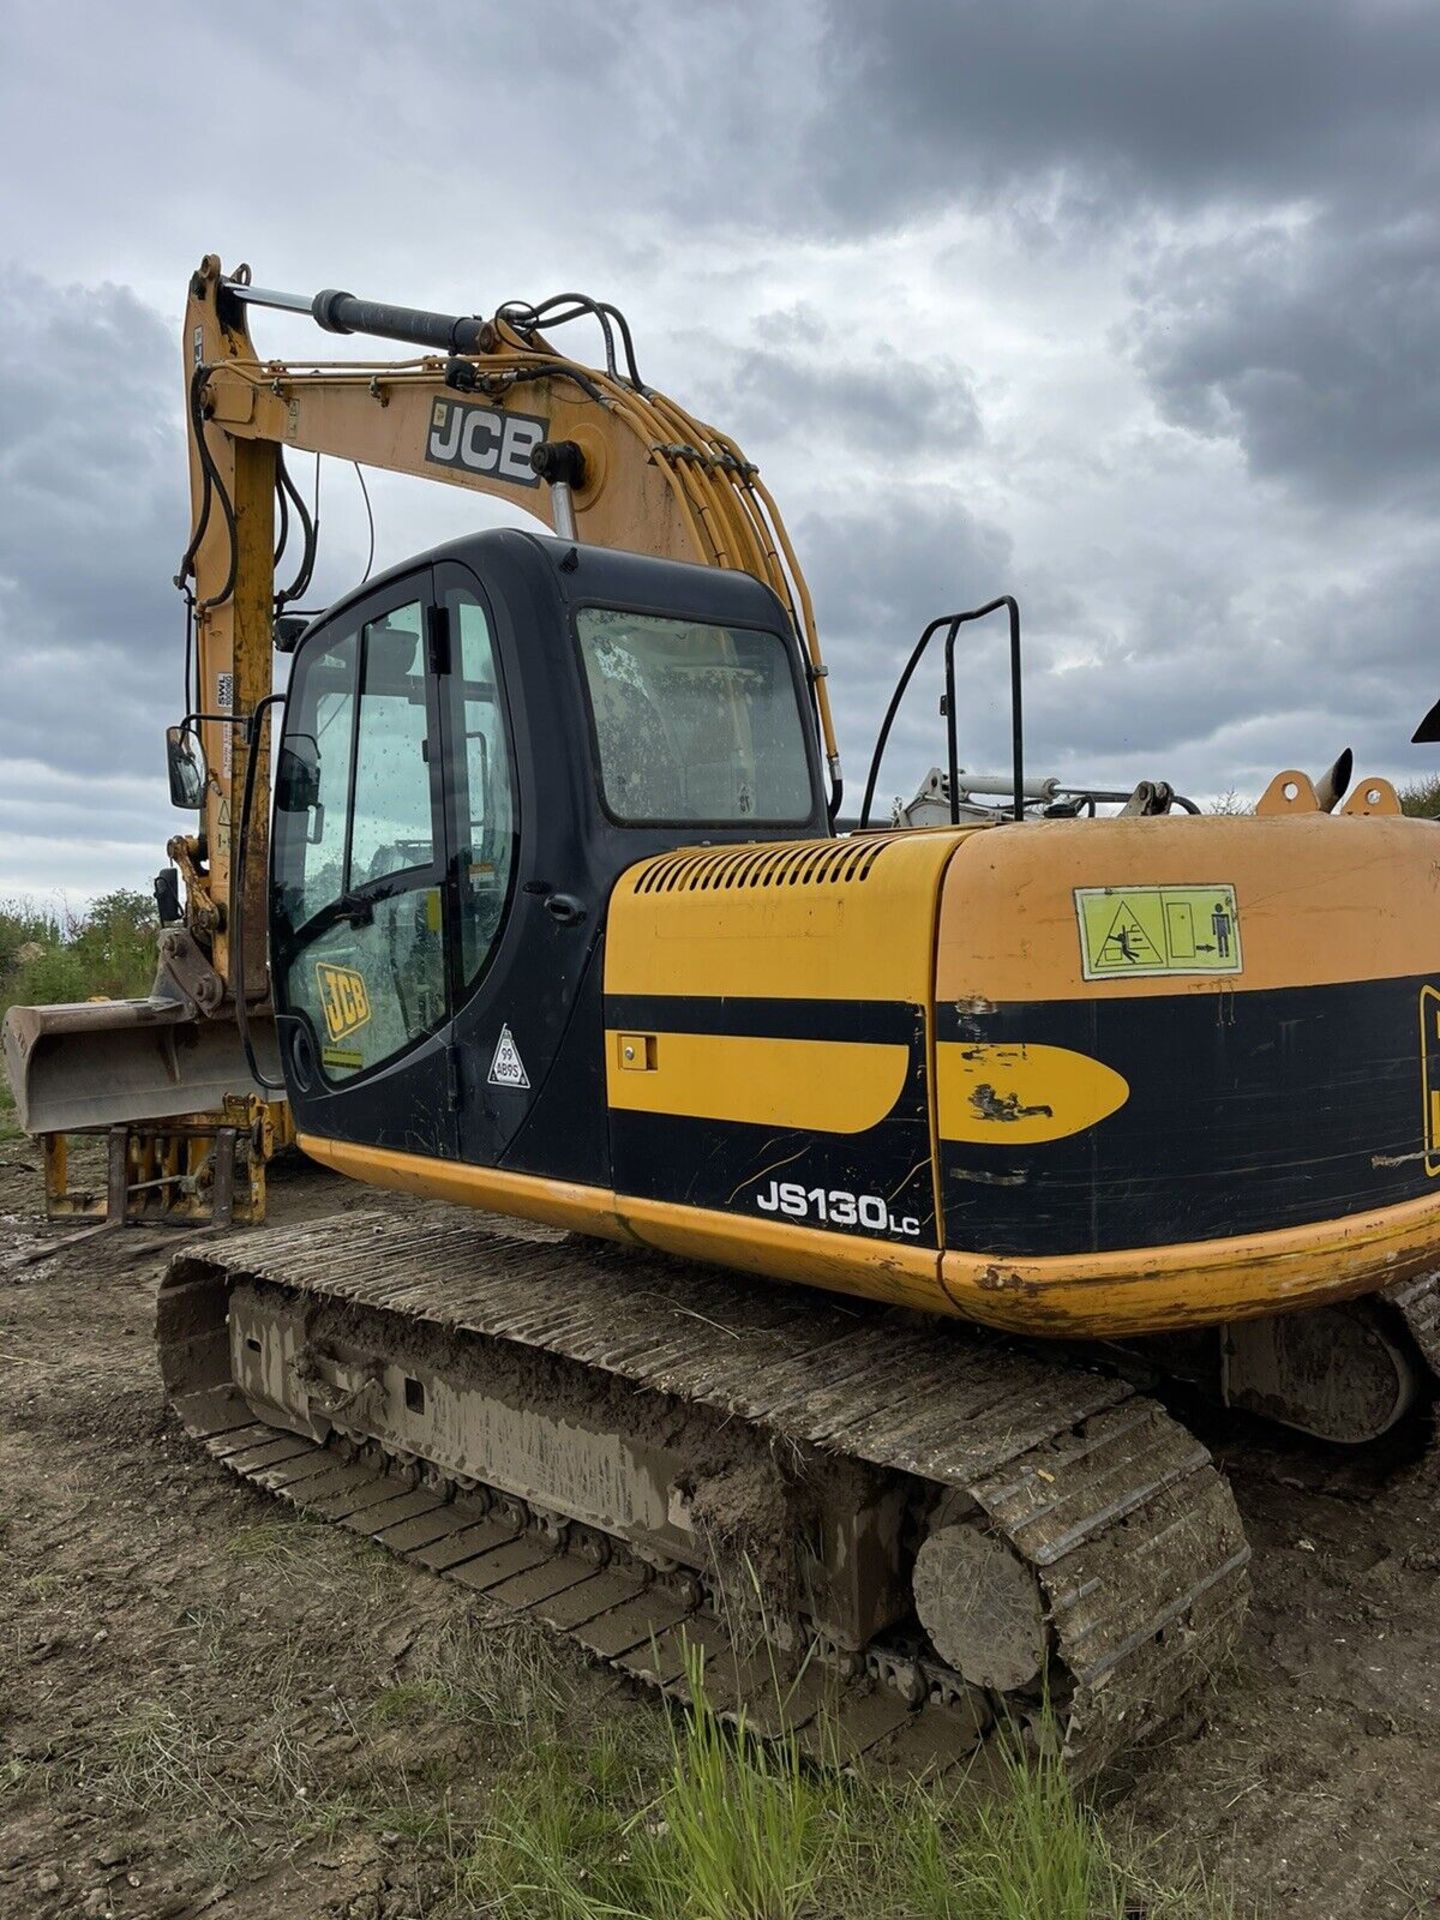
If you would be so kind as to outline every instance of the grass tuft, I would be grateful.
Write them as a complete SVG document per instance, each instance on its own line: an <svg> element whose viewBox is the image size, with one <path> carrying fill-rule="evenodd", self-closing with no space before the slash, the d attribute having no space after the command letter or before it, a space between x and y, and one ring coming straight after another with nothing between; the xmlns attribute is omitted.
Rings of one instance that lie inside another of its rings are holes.
<svg viewBox="0 0 1440 1920"><path fill-rule="evenodd" d="M224 1539L224 1551L228 1557L241 1565L271 1571L293 1567L310 1559L314 1551L329 1545L324 1524L298 1514L283 1511L274 1517L253 1523L236 1526Z"/></svg>
<svg viewBox="0 0 1440 1920"><path fill-rule="evenodd" d="M389 1709L401 1718L426 1705L451 1723L515 1731L550 1729L557 1725L563 1713L563 1677L554 1646L525 1621L475 1623L462 1619L423 1637L412 1652L408 1682L387 1691L398 1696Z"/></svg>
<svg viewBox="0 0 1440 1920"><path fill-rule="evenodd" d="M661 1800L661 1817L643 1851L643 1878L652 1884L652 1901L661 1912L669 1895L684 1889L685 1912L696 1920L794 1920L808 1906L845 1834L836 1797L826 1778L802 1767L793 1732L767 1743L754 1740L742 1716L733 1731L714 1713L705 1691L703 1654L694 1647L687 1649L687 1681L694 1704L675 1733L670 1776Z"/></svg>
<svg viewBox="0 0 1440 1920"><path fill-rule="evenodd" d="M590 1748L551 1744L535 1748L528 1770L496 1791L488 1823L462 1864L455 1884L459 1910L526 1920L1103 1920L1124 1920L1141 1911L1156 1920L1211 1920L1229 1908L1199 1877L1189 1886L1151 1886L1113 1847L1056 1758L1011 1755L947 1788L807 1766L793 1738L758 1742L742 1723L724 1724L707 1699L700 1656L692 1651L689 1682L694 1703L672 1727L668 1753L657 1769L611 1742L597 1765Z"/></svg>

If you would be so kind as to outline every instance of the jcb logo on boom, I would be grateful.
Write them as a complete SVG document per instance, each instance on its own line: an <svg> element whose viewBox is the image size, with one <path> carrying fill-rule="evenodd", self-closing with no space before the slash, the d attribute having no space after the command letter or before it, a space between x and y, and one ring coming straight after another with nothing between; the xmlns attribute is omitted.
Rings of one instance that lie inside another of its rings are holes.
<svg viewBox="0 0 1440 1920"><path fill-rule="evenodd" d="M532 488L539 486L539 477L530 465L531 451L548 437L548 423L545 419L457 401L435 399L425 456L428 461L471 472L494 476L509 483Z"/></svg>

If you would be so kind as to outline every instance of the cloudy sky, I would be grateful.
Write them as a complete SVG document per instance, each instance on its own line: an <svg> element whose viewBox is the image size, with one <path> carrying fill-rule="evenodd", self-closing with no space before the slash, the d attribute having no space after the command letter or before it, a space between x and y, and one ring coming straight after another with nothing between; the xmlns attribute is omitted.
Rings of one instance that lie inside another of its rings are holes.
<svg viewBox="0 0 1440 1920"><path fill-rule="evenodd" d="M178 331L187 275L207 250L296 292L338 285L378 298L467 312L576 287L616 300L633 321L647 378L738 437L780 499L816 597L853 797L898 663L927 618L1011 590L1026 616L1031 767L1113 785L1159 776L1198 796L1256 793L1280 766L1321 767L1349 743L1363 770L1414 779L1435 765L1408 735L1440 690L1440 13L1431 0L770 0L701 7L682 0L533 0L524 8L449 0L253 0L241 10L194 0L6 0L0 32L0 898L147 884L181 818L164 803L162 728L181 712L182 608L169 582L187 534ZM378 565L497 519L500 509L444 487L377 477ZM1004 762L1000 630L975 640L961 736L966 765ZM359 578L367 544L354 472L326 470L319 597ZM883 785L894 792L941 756L934 684L916 690ZM315 352L309 324L260 315L261 352Z"/></svg>

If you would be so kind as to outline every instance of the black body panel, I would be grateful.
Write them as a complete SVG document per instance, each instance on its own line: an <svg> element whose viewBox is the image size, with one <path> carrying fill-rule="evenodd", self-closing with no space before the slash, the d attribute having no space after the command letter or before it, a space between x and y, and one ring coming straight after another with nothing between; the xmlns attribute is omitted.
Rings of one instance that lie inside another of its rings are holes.
<svg viewBox="0 0 1440 1920"><path fill-rule="evenodd" d="M1062 1047L1090 1056L1124 1076L1131 1089L1127 1102L1096 1125L1064 1140L1010 1148L941 1141L940 1150L947 1247L1019 1258L1109 1251L1237 1236L1308 1224L1403 1203L1433 1190L1426 1149L1419 992L1429 981L1421 977L1299 988L1142 998L1104 998L1000 1007L989 1013L937 1009L939 1040Z"/></svg>
<svg viewBox="0 0 1440 1920"><path fill-rule="evenodd" d="M933 1249L937 1244L926 1062L926 1009L901 1003L825 1000L609 995L605 1000L606 1023L611 1029L884 1044L907 1047L909 1062L902 1091L891 1113L876 1126L858 1133L829 1133L620 1110L610 1113L616 1190L642 1198L756 1216L772 1210L757 1203L775 1181L884 1201L884 1225L857 1218L841 1230Z"/></svg>

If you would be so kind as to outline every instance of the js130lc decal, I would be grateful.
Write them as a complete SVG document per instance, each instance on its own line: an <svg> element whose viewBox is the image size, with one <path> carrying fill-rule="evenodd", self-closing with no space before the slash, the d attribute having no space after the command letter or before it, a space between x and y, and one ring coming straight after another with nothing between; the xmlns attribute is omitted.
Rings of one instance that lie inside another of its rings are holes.
<svg viewBox="0 0 1440 1920"><path fill-rule="evenodd" d="M787 1217L840 1228L859 1227L872 1232L919 1238L921 1226L915 1217L894 1215L883 1196L816 1187L807 1190L801 1183L780 1183L773 1180L755 1196L755 1204L761 1212L782 1214Z"/></svg>

